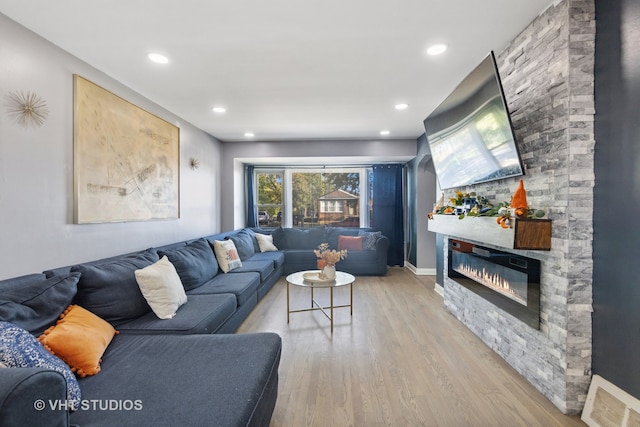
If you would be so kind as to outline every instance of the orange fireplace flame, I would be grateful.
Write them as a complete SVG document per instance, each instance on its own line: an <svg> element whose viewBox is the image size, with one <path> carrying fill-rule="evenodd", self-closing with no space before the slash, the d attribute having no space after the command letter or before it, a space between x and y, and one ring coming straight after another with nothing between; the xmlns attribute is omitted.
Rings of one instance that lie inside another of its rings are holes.
<svg viewBox="0 0 640 427"><path fill-rule="evenodd" d="M481 269L472 267L461 262L454 270L479 283L523 305L527 305L526 297L521 296L516 289L512 288L508 280L497 273L488 271L484 267Z"/></svg>

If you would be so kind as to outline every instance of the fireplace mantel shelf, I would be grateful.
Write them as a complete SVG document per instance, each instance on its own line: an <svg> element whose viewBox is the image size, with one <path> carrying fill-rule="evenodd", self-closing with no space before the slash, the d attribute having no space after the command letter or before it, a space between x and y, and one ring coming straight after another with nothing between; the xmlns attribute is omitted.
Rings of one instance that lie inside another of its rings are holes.
<svg viewBox="0 0 640 427"><path fill-rule="evenodd" d="M551 220L545 219L512 219L510 228L506 229L497 224L495 217L466 217L461 220L455 215L434 215L432 219L428 221L428 231L459 238L466 239L510 249L537 250L551 250Z"/></svg>

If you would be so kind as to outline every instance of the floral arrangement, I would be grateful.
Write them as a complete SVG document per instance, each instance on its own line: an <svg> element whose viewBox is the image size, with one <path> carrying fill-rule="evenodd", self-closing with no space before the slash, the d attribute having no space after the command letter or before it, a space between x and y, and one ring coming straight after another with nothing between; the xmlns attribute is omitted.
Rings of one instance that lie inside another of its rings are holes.
<svg viewBox="0 0 640 427"><path fill-rule="evenodd" d="M449 200L454 206L458 206L463 204L464 200L468 198L475 197L477 193L465 193L459 190L455 191L455 197L450 197Z"/></svg>
<svg viewBox="0 0 640 427"><path fill-rule="evenodd" d="M329 243L322 243L314 250L314 254L316 255L318 259L324 261L325 265L330 266L334 265L341 260L347 257L347 249L337 251L329 249Z"/></svg>
<svg viewBox="0 0 640 427"><path fill-rule="evenodd" d="M545 209L536 209L528 206L523 182L521 179L518 186L510 202L504 202L493 204L486 198L478 195L474 192L468 193L457 190L453 197L448 197L450 204L445 204L444 193L438 202L434 207L434 210L428 214L428 218L432 219L434 214L457 215L460 220L467 216L480 216L497 217L497 222L502 228L510 228L510 220L513 216L521 218L543 218L546 214Z"/></svg>

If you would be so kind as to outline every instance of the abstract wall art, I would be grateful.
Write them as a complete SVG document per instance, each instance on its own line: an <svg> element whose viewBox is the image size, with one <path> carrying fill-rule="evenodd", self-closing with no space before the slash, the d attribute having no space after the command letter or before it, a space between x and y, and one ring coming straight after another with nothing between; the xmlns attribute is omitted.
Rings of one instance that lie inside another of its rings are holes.
<svg viewBox="0 0 640 427"><path fill-rule="evenodd" d="M180 133L178 127L144 110L78 75L74 75L74 224L114 222L162 220L179 218L179 181Z"/></svg>

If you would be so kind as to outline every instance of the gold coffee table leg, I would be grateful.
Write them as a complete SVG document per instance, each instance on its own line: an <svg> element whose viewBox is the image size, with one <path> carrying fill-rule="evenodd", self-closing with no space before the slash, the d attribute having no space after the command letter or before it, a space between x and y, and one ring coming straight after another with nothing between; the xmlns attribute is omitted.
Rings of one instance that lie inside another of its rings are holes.
<svg viewBox="0 0 640 427"><path fill-rule="evenodd" d="M287 323L289 323L290 317L290 299L289 288L290 284L291 283L287 282Z"/></svg>
<svg viewBox="0 0 640 427"><path fill-rule="evenodd" d="M350 289L350 304L349 302L350 310L350 314L352 317L353 313L353 282L349 285Z"/></svg>
<svg viewBox="0 0 640 427"><path fill-rule="evenodd" d="M330 286L330 316L331 330L331 334L333 334L334 324L334 296L333 292L334 288Z"/></svg>

